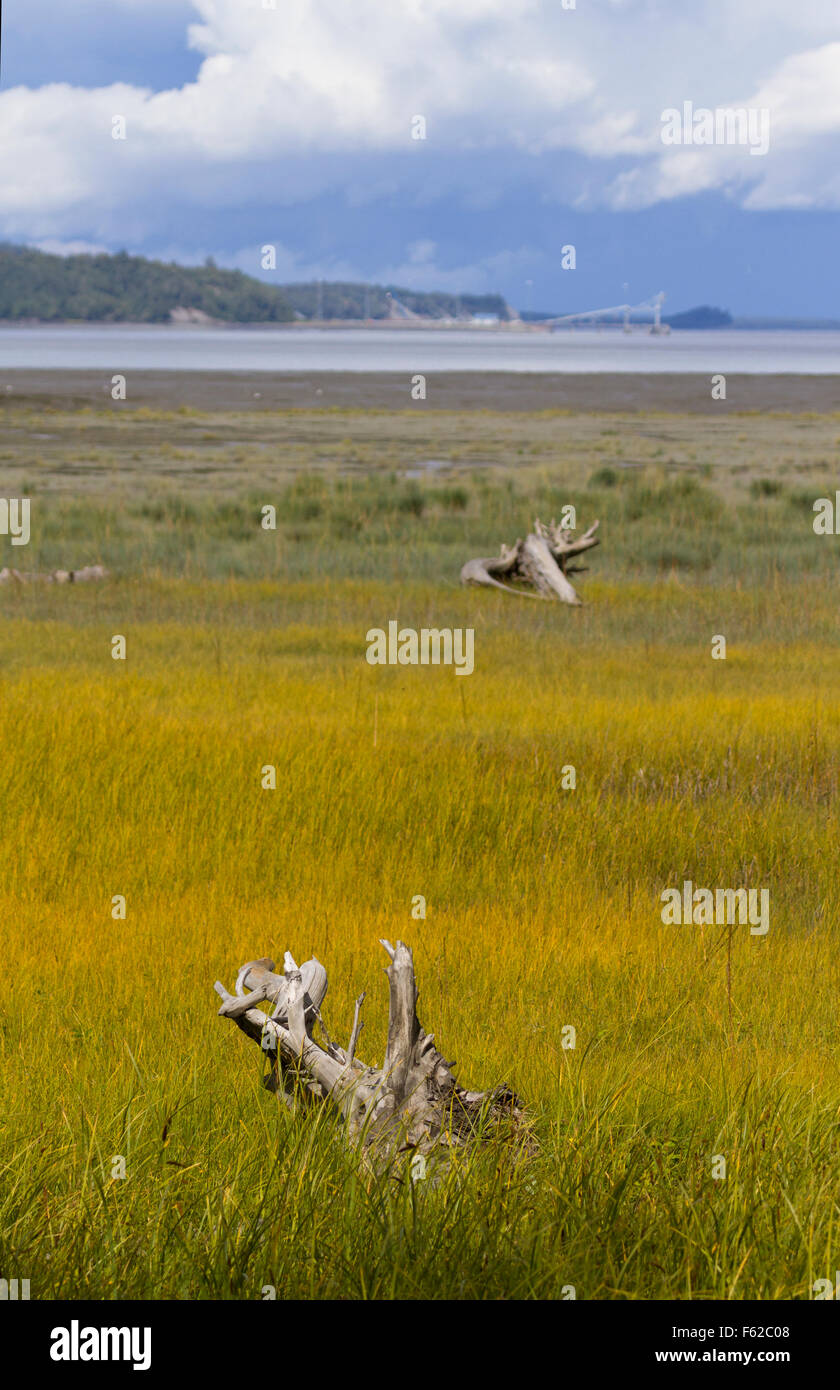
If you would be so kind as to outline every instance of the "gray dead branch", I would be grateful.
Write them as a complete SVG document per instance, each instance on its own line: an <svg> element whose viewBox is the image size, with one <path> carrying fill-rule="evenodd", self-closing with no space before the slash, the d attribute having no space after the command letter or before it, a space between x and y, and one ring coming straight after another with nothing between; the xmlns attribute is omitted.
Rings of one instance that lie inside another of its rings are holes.
<svg viewBox="0 0 840 1390"><path fill-rule="evenodd" d="M569 564L571 560L600 543L594 533L600 524L597 520L577 540L573 530L559 526L553 520L546 526L537 518L533 529L524 540L518 539L513 547L502 544L499 556L469 560L461 570L461 584L496 588L520 596L554 599L573 606L580 606L581 601L567 575L584 572L587 567Z"/></svg>
<svg viewBox="0 0 840 1390"><path fill-rule="evenodd" d="M343 1119L349 1138L369 1153L387 1154L408 1149L423 1156L440 1155L504 1124L513 1136L523 1115L519 1100L505 1084L487 1092L468 1091L453 1078L454 1062L447 1061L435 1047L434 1035L425 1033L416 1014L417 991L412 950L399 940L395 945L381 941L388 955L389 1019L385 1057L381 1067L367 1065L356 1057L364 993L358 997L348 1046L345 1051L328 1037L319 1011L327 990L327 972L314 958L298 967L289 953L285 955L283 975L275 973L274 962L267 958L251 961L240 969L232 995L218 980L214 986L223 1001L218 1014L231 1020L267 1053L272 1065L265 1084L280 1095L290 1109L329 1102ZM313 1039L314 1022L319 1022L325 1037L324 1047ZM258 1007L267 1002L270 1014Z"/></svg>
<svg viewBox="0 0 840 1390"><path fill-rule="evenodd" d="M57 569L50 572L41 572L21 571L15 568L5 567L0 570L0 584L10 583L20 585L31 583L55 583L59 584L93 582L103 580L108 577L108 571L101 565L94 565L71 571Z"/></svg>

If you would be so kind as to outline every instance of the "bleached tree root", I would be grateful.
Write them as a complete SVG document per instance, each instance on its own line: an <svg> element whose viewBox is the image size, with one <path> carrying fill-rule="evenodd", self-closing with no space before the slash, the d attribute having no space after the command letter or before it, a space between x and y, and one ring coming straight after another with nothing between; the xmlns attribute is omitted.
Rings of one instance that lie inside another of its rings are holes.
<svg viewBox="0 0 840 1390"><path fill-rule="evenodd" d="M498 588L520 596L554 599L578 607L581 602L567 575L584 572L585 567L570 565L570 560L600 543L594 534L600 523L596 520L588 530L576 540L572 530L559 526L553 521L546 526L536 518L533 531L523 540L518 539L513 547L502 544L499 556L469 560L461 570L461 584ZM518 583L526 587L512 587Z"/></svg>
<svg viewBox="0 0 840 1390"><path fill-rule="evenodd" d="M108 577L108 572L101 564L70 571L58 570L47 572L38 572L20 571L14 568L6 567L0 569L0 584L13 583L20 585L33 582L56 583L61 584L99 581Z"/></svg>
<svg viewBox="0 0 840 1390"><path fill-rule="evenodd" d="M386 1154L407 1148L426 1156L464 1145L499 1124L514 1130L522 1120L521 1102L505 1084L487 1092L466 1091L453 1076L454 1062L447 1062L434 1045L434 1035L424 1033L416 1014L417 991L412 952L403 942L381 941L391 961L387 969L390 993L388 1035L383 1066L367 1066L356 1057L364 993L357 1000L349 1044L345 1051L327 1036L319 1011L327 990L327 972L314 958L299 968L286 952L283 976L274 972L274 962L267 958L249 962L239 971L233 995L218 981L214 986L223 1001L218 1014L233 1020L272 1060L266 1084L281 1095L288 1106L332 1104L343 1119L349 1138L361 1144L365 1151ZM320 1021L327 1045L321 1046L311 1035L315 1021ZM265 1000L274 1006L269 1016L257 1006Z"/></svg>

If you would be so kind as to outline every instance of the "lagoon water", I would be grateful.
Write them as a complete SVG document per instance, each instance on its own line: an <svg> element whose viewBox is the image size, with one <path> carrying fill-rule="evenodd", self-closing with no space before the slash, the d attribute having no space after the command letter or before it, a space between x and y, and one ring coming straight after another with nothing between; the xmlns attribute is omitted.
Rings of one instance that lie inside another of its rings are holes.
<svg viewBox="0 0 840 1390"><path fill-rule="evenodd" d="M121 371L128 370L238 371L280 373L319 372L402 372L645 373L732 372L749 373L840 374L840 331L749 331L733 330L679 331L659 338L638 327L630 335L614 329L576 329L553 333L416 329L219 328L89 324L0 326L0 369Z"/></svg>

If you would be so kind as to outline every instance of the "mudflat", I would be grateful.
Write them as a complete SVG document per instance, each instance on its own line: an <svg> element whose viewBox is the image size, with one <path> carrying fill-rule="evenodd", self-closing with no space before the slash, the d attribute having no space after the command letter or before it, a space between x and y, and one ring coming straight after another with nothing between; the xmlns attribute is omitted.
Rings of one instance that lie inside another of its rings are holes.
<svg viewBox="0 0 840 1390"><path fill-rule="evenodd" d="M622 373L556 374L493 372L451 372L427 376L427 399L413 402L410 379L404 372L330 372L306 373L155 371L130 371L127 400L114 405L121 410L138 406L175 410L182 406L205 411L304 409L405 409L417 412L444 410L486 410L521 413L548 410L692 413L711 415L745 412L820 413L840 412L840 380L837 376L785 374L727 374L727 400L713 400L711 378L703 373ZM110 400L110 374L101 370L55 371L22 369L0 371L0 394L65 408L69 405L101 405Z"/></svg>

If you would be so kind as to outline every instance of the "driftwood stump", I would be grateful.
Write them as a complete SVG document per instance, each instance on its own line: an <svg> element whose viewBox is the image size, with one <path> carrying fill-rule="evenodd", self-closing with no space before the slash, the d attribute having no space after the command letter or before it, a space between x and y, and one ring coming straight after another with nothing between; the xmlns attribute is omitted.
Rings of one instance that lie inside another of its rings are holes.
<svg viewBox="0 0 840 1390"><path fill-rule="evenodd" d="M50 572L29 572L7 567L0 568L0 584L13 583L20 585L33 582L56 583L60 584L99 581L108 577L108 572L102 565L95 565L69 571L56 569Z"/></svg>
<svg viewBox="0 0 840 1390"><path fill-rule="evenodd" d="M576 540L573 530L559 526L553 521L546 526L536 518L533 531L523 540L518 539L512 548L502 544L500 556L469 560L461 570L461 584L492 587L521 596L556 599L573 606L579 606L581 602L567 575L586 571L586 567L569 565L571 559L600 543L594 534L600 524L597 520ZM513 587L517 582L528 587Z"/></svg>
<svg viewBox="0 0 840 1390"><path fill-rule="evenodd" d="M356 1058L364 993L357 1000L349 1043L345 1051L328 1037L319 1011L327 990L327 974L315 958L298 967L286 952L283 976L274 972L274 962L266 957L243 965L231 995L218 980L214 987L223 1000L219 1015L233 1020L272 1059L265 1085L282 1096L289 1108L330 1102L343 1117L349 1137L368 1150L390 1153L405 1147L425 1156L468 1143L487 1122L520 1121L521 1104L507 1086L501 1085L489 1092L468 1091L457 1083L453 1074L454 1062L447 1062L434 1045L434 1035L424 1033L416 1014L417 991L412 952L404 943L381 942L391 959L387 971L390 993L388 1036L383 1066L369 1067ZM327 1044L323 1047L313 1039L312 1027L319 1021ZM265 1000L274 1006L269 1016L257 1006Z"/></svg>

